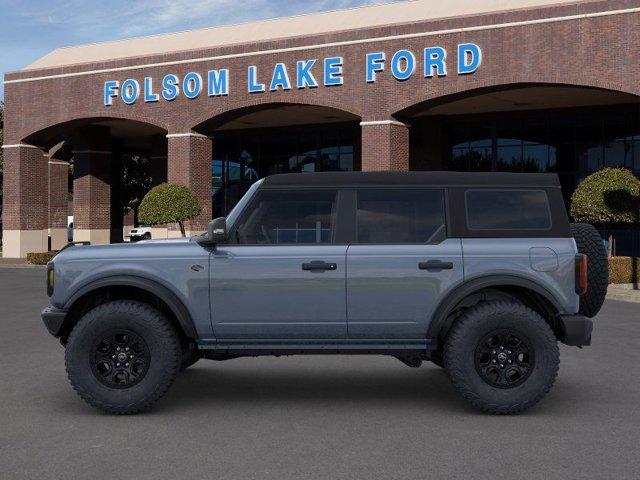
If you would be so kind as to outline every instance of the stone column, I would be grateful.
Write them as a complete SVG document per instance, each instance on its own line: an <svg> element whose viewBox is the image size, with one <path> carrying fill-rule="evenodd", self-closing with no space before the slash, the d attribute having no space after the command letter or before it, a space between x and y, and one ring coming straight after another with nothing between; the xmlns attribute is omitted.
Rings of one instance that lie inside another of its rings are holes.
<svg viewBox="0 0 640 480"><path fill-rule="evenodd" d="M74 166L74 197L73 201L74 223L74 241L89 241L93 244L108 244L110 240L111 218L111 150L109 144L109 129L100 127L84 128L76 134L74 141L75 148L73 152Z"/></svg>
<svg viewBox="0 0 640 480"><path fill-rule="evenodd" d="M409 127L403 123L393 120L386 120L382 121L361 121L362 137L362 171L409 171Z"/></svg>
<svg viewBox="0 0 640 480"><path fill-rule="evenodd" d="M63 144L60 144L49 151L48 174L48 180L49 218L48 223L50 240L51 238L50 246L52 250L59 250L66 245L68 241L67 230L67 220L68 214L67 210L68 180L69 164L67 161L62 148Z"/></svg>
<svg viewBox="0 0 640 480"><path fill-rule="evenodd" d="M203 212L200 216L187 223L185 227L189 236L205 232L212 215L211 182L211 163L213 147L212 141L209 137L192 132L171 134L167 134L168 144L168 182L187 186L197 197ZM179 228L175 225L170 225L169 236L180 236Z"/></svg>
<svg viewBox="0 0 640 480"><path fill-rule="evenodd" d="M2 256L6 258L24 258L29 253L46 252L48 247L48 154L36 146L24 144L3 145L4 159L3 222L3 243Z"/></svg>

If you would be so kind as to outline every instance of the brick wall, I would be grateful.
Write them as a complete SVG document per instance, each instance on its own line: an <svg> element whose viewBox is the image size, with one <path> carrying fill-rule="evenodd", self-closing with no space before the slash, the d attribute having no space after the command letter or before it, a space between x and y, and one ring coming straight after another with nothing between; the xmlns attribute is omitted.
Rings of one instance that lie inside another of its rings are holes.
<svg viewBox="0 0 640 480"><path fill-rule="evenodd" d="M351 112L366 120L385 120L417 103L440 99L474 89L517 83L555 83L605 88L638 94L639 65L631 54L640 43L640 13L631 13L564 21L381 41L288 52L196 62L126 71L67 77L6 85L6 143L12 143L35 137L44 138L43 131L63 122L100 116L139 120L159 126L170 132L188 132L209 119L240 108L276 102L324 105ZM442 20L254 44L171 54L159 57L125 59L104 63L11 73L6 75L7 80L160 62L177 61L278 48L293 48L304 45L427 32L579 14L637 6L637 2L621 1L589 2L547 8ZM203 94L193 101L181 96L172 102L138 103L130 107L117 98L111 107L103 106L102 87L106 80L136 78L141 84L144 76L152 76L157 86L165 74L174 73L181 78L191 70L204 74L208 69L230 68L231 95L213 98ZM457 75L454 63L450 63L447 77L425 79L419 70L408 81L400 82L392 77L388 69L379 74L377 83L365 83L365 56L367 52L386 51L388 60L397 49L408 48L418 56L425 47L439 45L447 49L451 62L455 61L457 43L475 41L483 50L483 65L473 75ZM343 86L317 88L250 94L246 90L248 65L256 65L266 82L276 62L285 62L291 75L295 70L295 60L342 55L345 60Z"/></svg>
<svg viewBox="0 0 640 480"><path fill-rule="evenodd" d="M4 173L3 208L3 230L39 230L47 228L48 218L48 158L41 149L30 147L20 147L4 149Z"/></svg>

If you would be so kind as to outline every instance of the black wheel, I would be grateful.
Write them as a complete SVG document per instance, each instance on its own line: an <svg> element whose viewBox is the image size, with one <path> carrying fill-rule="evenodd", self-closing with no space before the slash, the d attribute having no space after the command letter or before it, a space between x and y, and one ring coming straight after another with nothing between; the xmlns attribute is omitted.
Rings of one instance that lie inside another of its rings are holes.
<svg viewBox="0 0 640 480"><path fill-rule="evenodd" d="M175 379L182 359L179 338L173 327L162 313L148 305L137 301L122 300L103 304L86 313L75 326L70 334L66 348L66 366L69 379L76 392L89 404L108 413L121 414L137 413L147 409L165 394Z"/></svg>
<svg viewBox="0 0 640 480"><path fill-rule="evenodd" d="M144 234L143 237L144 240L150 240L151 238L151 233L148 233L148 232Z"/></svg>
<svg viewBox="0 0 640 480"><path fill-rule="evenodd" d="M576 242L579 253L585 254L588 258L587 292L580 297L580 313L590 318L594 317L600 310L605 300L609 281L608 262L607 254L601 237L597 230L590 224L578 223L574 223L570 225L571 229L571 233Z"/></svg>
<svg viewBox="0 0 640 480"><path fill-rule="evenodd" d="M180 369L182 371L188 368L198 362L202 358L199 351L195 348L191 347L187 347L182 353L182 357Z"/></svg>
<svg viewBox="0 0 640 480"><path fill-rule="evenodd" d="M544 319L531 309L517 302L498 301L482 303L470 309L455 322L445 340L444 363L455 389L477 409L494 414L512 414L522 412L539 402L551 388L557 375L559 364L559 351L556 338Z"/></svg>

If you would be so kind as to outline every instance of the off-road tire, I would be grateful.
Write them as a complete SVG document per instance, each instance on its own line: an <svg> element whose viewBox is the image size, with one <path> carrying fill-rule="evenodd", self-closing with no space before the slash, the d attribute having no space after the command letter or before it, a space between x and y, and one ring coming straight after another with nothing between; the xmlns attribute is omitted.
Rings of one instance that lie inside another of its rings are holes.
<svg viewBox="0 0 640 480"><path fill-rule="evenodd" d="M134 414L148 409L166 393L174 381L178 373L182 359L180 342L175 329L162 313L149 305L138 301L120 300L99 305L85 314L73 328L66 346L65 360L68 377L73 387L82 399L92 406L108 413L117 414ZM91 361L96 342L115 331L126 331L131 332L144 341L148 354L147 370L141 380L129 387L117 388L105 385L94 371Z"/></svg>
<svg viewBox="0 0 640 480"><path fill-rule="evenodd" d="M592 318L599 312L605 300L609 281L608 262L607 254L601 237L597 230L590 224L578 223L573 223L570 225L572 237L575 239L579 253L585 254L588 258L588 285L587 292L580 297L580 307L579 311L582 315Z"/></svg>
<svg viewBox="0 0 640 480"><path fill-rule="evenodd" d="M522 412L536 404L548 393L556 378L559 366L559 351L556 338L551 329L540 315L517 301L493 301L479 304L468 310L455 322L446 338L444 353L444 364L455 389L476 409L493 414L513 414ZM493 386L482 378L478 370L476 360L476 352L485 337L493 332L506 330L520 336L528 342L533 352L533 361L529 373L520 384L507 388Z"/></svg>

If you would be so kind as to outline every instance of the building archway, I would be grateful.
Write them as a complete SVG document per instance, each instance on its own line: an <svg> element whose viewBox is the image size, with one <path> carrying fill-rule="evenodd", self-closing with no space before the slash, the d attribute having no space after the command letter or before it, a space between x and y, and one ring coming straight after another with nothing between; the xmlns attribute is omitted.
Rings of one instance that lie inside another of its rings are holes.
<svg viewBox="0 0 640 480"><path fill-rule="evenodd" d="M39 149L44 168L47 195L37 199L45 213L46 231L48 239L47 248L57 250L70 240L97 243L121 243L135 222L135 212L144 194L154 185L167 180L167 150L166 129L144 122L116 118L102 117L79 119L50 126L29 135L20 143L30 149L30 156ZM67 229L72 221L72 230Z"/></svg>
<svg viewBox="0 0 640 480"><path fill-rule="evenodd" d="M266 176L280 173L360 170L360 153L361 137L359 116L336 108L316 105L281 103L272 103L246 107L221 114L196 126L193 131L213 139L212 167L212 217L226 215L246 191L253 182Z"/></svg>
<svg viewBox="0 0 640 480"><path fill-rule="evenodd" d="M411 125L410 138L410 169L415 170L441 170L551 172L559 174L566 194L570 194L580 180L590 173L605 166L622 166L640 172L640 142L636 148L635 137L640 131L640 97L622 92L565 85L533 84L516 84L477 90L434 99L404 109L396 115Z"/></svg>

